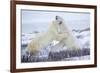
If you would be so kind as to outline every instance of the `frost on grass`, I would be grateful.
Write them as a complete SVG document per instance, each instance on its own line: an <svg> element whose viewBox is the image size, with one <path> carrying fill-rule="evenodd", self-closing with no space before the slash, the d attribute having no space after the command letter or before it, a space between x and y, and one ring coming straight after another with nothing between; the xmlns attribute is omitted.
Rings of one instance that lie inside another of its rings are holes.
<svg viewBox="0 0 100 73"><path fill-rule="evenodd" d="M39 62L54 61L63 61L78 60L85 60L89 59L90 51L90 49L89 48L85 48L78 50L76 50L72 49L74 50L70 49L72 50L68 49L67 50L63 48L67 48L64 46L58 46L60 45L52 46L50 43L48 46L42 49L40 50L42 51L40 51L36 54L35 55L28 52L27 50L23 49L22 52L22 57L21 55L22 62Z"/></svg>

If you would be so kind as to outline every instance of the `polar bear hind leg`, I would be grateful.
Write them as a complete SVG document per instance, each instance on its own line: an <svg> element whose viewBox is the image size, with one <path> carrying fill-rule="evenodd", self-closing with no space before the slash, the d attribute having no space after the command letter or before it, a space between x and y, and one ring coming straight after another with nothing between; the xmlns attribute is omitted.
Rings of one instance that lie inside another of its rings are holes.
<svg viewBox="0 0 100 73"><path fill-rule="evenodd" d="M30 53L35 54L38 52L39 48L39 44L38 40L34 39L28 44L27 48Z"/></svg>

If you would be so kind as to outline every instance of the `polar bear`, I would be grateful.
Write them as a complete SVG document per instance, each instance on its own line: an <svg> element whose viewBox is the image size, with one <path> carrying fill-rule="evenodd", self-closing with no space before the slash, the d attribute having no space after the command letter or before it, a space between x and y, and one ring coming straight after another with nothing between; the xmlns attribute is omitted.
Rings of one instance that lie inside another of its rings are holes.
<svg viewBox="0 0 100 73"><path fill-rule="evenodd" d="M65 25L64 19L59 16L55 16L55 20L53 21L52 22L47 32L42 34L43 35L40 35L37 37L33 39L32 40L28 45L27 47L29 51L30 52L34 54L40 51L41 49L42 48L43 48L48 45L48 44L54 40L60 41L59 42L60 44L64 44L70 49L79 49L80 48L76 42L75 39L72 34L68 27L68 26Z"/></svg>

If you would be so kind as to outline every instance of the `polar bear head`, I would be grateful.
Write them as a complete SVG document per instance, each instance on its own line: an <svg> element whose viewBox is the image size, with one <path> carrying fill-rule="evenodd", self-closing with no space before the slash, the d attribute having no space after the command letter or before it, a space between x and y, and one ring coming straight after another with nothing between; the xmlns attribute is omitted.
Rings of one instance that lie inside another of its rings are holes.
<svg viewBox="0 0 100 73"><path fill-rule="evenodd" d="M59 24L57 25L61 25L63 21L63 20L60 16L56 16L55 18L57 23Z"/></svg>
<svg viewBox="0 0 100 73"><path fill-rule="evenodd" d="M61 17L60 16L55 16L55 22L57 27L57 30L60 33L63 31L64 32L66 29L65 29L66 25L64 24L64 19ZM64 30L64 31L63 30Z"/></svg>

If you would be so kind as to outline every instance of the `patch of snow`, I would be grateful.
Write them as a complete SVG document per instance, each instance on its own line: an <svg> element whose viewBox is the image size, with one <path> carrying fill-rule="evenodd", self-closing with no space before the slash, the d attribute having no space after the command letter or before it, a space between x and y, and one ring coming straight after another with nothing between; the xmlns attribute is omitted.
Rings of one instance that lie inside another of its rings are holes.
<svg viewBox="0 0 100 73"><path fill-rule="evenodd" d="M65 60L69 61L72 60L70 61L75 60L89 60L90 58L90 56L89 55L77 57L66 58L61 61Z"/></svg>
<svg viewBox="0 0 100 73"><path fill-rule="evenodd" d="M31 33L26 33L28 34L22 33L22 45L27 44L34 38L35 38L37 34Z"/></svg>

